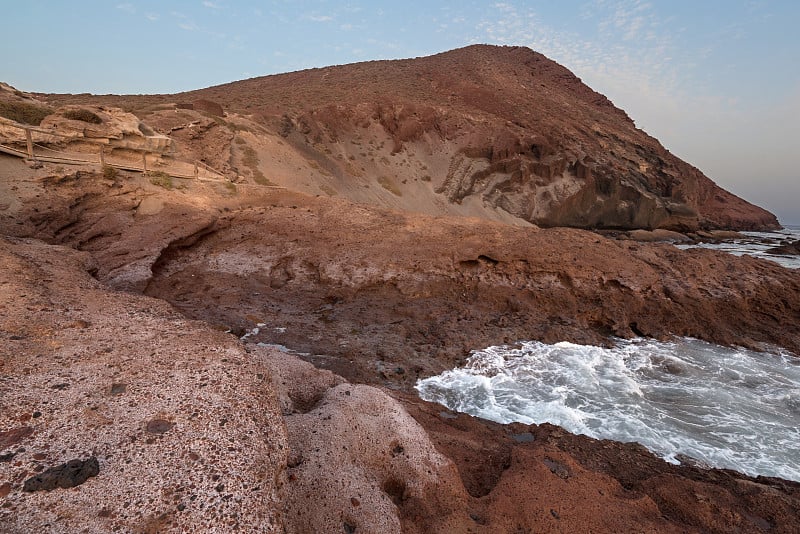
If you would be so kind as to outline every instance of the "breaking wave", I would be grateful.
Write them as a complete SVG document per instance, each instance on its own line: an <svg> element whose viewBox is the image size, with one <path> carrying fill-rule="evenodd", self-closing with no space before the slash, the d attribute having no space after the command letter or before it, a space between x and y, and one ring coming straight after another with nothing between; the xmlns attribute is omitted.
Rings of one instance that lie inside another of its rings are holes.
<svg viewBox="0 0 800 534"><path fill-rule="evenodd" d="M674 464L681 454L715 467L734 469L753 476L762 475L800 481L800 359L788 353L763 353L723 347L684 337L669 343L646 340L619 340L613 348L578 345L564 342L553 345L527 341L516 347L492 347L473 353L465 366L419 381L416 387L422 399L438 402L453 410L500 422L553 423L575 433L602 439L637 442Z"/></svg>

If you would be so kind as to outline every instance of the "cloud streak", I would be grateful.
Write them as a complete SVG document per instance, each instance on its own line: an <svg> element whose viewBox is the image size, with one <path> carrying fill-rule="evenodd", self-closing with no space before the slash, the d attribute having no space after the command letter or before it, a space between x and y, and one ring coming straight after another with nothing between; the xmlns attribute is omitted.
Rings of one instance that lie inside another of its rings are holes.
<svg viewBox="0 0 800 534"><path fill-rule="evenodd" d="M311 14L307 14L306 18L314 22L328 22L334 20L334 17L330 15Z"/></svg>

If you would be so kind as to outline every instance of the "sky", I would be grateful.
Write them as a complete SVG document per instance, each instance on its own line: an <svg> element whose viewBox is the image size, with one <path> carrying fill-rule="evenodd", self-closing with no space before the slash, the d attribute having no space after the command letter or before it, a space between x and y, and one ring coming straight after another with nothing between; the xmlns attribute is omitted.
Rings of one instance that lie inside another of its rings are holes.
<svg viewBox="0 0 800 534"><path fill-rule="evenodd" d="M0 80L26 91L82 93L175 93L257 76L360 61L425 56L476 43L527 46L566 66L595 90L602 93L677 156L693 164L722 187L775 213L783 224L800 225L800 167L795 162L800 149L800 0L641 0L417 1L370 2L217 0L125 1L0 0Z"/></svg>

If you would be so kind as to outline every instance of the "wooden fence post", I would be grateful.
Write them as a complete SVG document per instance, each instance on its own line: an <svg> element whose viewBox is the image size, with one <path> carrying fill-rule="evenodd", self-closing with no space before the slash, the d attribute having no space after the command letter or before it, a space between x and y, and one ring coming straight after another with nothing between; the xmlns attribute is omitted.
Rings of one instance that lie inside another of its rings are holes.
<svg viewBox="0 0 800 534"><path fill-rule="evenodd" d="M27 146L28 155L32 160L34 156L33 151L33 146L31 130L29 128L25 128L25 131Z"/></svg>

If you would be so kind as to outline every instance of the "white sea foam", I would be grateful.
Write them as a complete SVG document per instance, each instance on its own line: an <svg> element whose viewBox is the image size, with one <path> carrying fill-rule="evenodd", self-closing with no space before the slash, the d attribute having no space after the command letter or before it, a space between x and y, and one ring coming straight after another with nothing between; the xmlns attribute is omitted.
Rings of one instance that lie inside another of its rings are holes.
<svg viewBox="0 0 800 534"><path fill-rule="evenodd" d="M639 442L672 463L680 453L714 466L733 469L752 475L774 476L800 481L800 358L787 354L762 353L721 347L692 339L681 339L667 343L645 340L619 341L613 349L564 343L552 345L527 341L516 348L494 347L474 352L465 366L418 382L417 388L422 398L442 403L451 409L500 422L554 423L574 432L600 438Z"/></svg>

